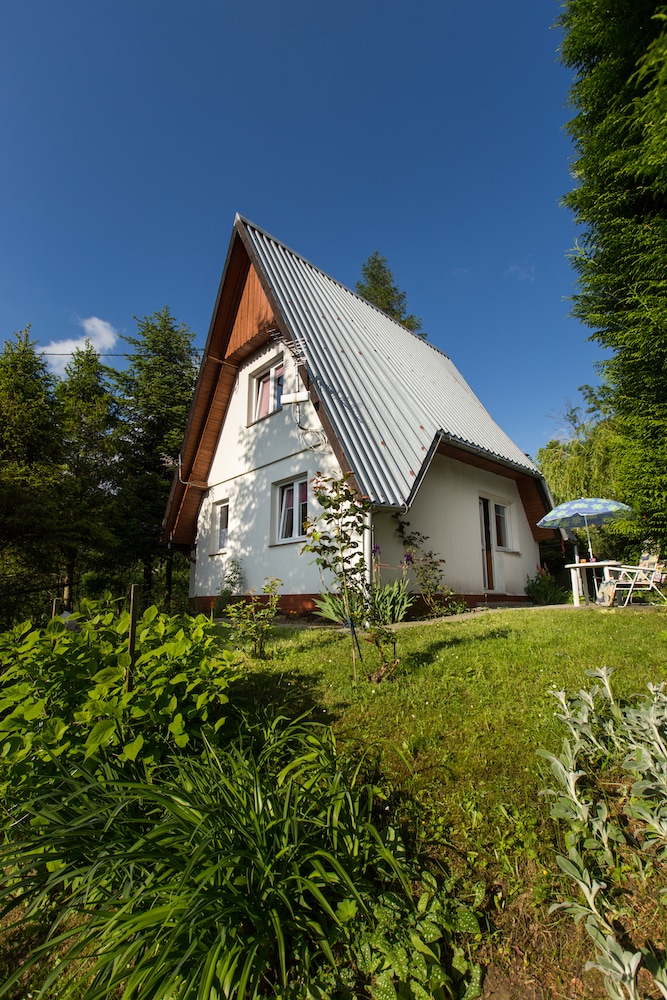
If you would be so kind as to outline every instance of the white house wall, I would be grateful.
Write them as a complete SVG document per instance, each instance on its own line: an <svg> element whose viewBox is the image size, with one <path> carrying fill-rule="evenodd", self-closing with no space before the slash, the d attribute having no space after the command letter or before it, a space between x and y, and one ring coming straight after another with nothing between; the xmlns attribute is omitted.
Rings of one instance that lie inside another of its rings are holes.
<svg viewBox="0 0 667 1000"><path fill-rule="evenodd" d="M504 549L493 548L495 586L487 591L519 596L523 594L527 576L533 576L539 563L539 548L533 537L515 481L442 456L436 456L419 490L412 507L401 519L410 522L410 528L428 536L424 546L445 559L444 582L458 594L480 594L485 592L483 570L482 539L479 503L481 497L504 506L509 514L510 545ZM388 579L397 574L404 548L395 530L396 521L390 514L376 515L374 541L381 549L380 558L384 565L383 578Z"/></svg>
<svg viewBox="0 0 667 1000"><path fill-rule="evenodd" d="M191 575L191 596L211 597L221 592L225 570L232 558L241 560L245 589L260 592L267 578L278 577L282 582L279 593L316 593L322 589L319 570L309 555L300 555L304 540L278 541L275 484L304 477L311 480L317 472L337 477L342 474L311 402L291 404L256 421L252 419L252 388L258 370L274 365L281 357L285 367L283 393L289 394L304 390L289 352L280 345L273 344L244 364L236 379L208 478L209 488L199 511L194 564ZM219 504L229 502L227 544L221 551L218 546L218 526ZM308 488L308 515L313 518L320 510Z"/></svg>

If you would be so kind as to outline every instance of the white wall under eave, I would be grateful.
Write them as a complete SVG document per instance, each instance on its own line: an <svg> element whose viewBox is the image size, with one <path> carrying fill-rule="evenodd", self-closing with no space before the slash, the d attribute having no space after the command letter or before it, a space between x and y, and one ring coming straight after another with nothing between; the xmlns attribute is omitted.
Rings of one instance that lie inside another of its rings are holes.
<svg viewBox="0 0 667 1000"><path fill-rule="evenodd" d="M479 594L484 592L482 537L479 508L480 496L505 506L509 513L511 537L510 550L494 549L495 587L490 591L515 596L523 595L527 576L533 576L539 561L539 548L533 537L515 481L442 456L436 456L419 490L412 507L401 519L410 522L410 530L417 531L428 537L423 546L444 558L444 582L457 593ZM398 573L397 568L405 550L395 530L396 520L389 514L380 514L375 517L375 543L380 546L384 579L390 579Z"/></svg>
<svg viewBox="0 0 667 1000"><path fill-rule="evenodd" d="M309 554L300 554L305 539L283 542L277 541L276 483L305 477L310 481L317 472L336 477L342 474L311 402L287 406L257 421L249 420L249 393L254 372L282 356L285 367L284 394L293 393L303 389L290 354L275 344L251 358L239 371L217 445L209 476L209 489L203 500L198 517L195 562L191 577L190 597L210 597L219 594L223 586L225 569L233 557L241 560L246 591L260 592L267 577L277 577L282 581L281 594L307 594L321 592L322 586L319 569ZM221 501L229 501L228 543L223 552L218 550L217 515ZM321 511L308 488L308 515L313 518Z"/></svg>

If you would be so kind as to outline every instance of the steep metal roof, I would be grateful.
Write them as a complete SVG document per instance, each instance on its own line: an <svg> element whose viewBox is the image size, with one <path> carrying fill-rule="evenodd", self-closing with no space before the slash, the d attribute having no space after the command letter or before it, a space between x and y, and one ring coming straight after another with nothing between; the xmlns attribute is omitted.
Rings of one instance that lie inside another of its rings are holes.
<svg viewBox="0 0 667 1000"><path fill-rule="evenodd" d="M246 219L237 216L236 225L262 274L293 339L298 358L303 361L362 491L378 504L399 507L409 503L440 439L541 479L538 468L496 424L445 353L415 335Z"/></svg>

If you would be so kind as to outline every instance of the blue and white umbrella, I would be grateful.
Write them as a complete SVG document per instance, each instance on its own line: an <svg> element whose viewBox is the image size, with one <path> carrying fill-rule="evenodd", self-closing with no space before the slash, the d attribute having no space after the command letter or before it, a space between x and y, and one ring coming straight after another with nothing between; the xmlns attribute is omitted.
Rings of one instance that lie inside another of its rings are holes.
<svg viewBox="0 0 667 1000"><path fill-rule="evenodd" d="M616 518L632 513L632 509L627 505L614 500L595 498L578 498L580 499L565 502L557 506L547 513L541 520L537 522L537 526L547 528L585 528L588 541L589 556L593 558L589 529L589 525L600 525Z"/></svg>

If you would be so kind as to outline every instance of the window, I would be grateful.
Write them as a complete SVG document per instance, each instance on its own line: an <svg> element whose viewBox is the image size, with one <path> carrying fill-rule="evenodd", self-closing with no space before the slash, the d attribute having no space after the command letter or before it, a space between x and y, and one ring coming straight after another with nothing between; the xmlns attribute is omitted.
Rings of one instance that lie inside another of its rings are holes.
<svg viewBox="0 0 667 1000"><path fill-rule="evenodd" d="M509 524L508 509L506 506L496 503L494 506L496 535L496 546L500 548L510 548Z"/></svg>
<svg viewBox="0 0 667 1000"><path fill-rule="evenodd" d="M279 498L278 511L279 516L278 525L278 539L282 541L305 537L307 524L307 480L303 479L290 483L284 484L279 487L278 500Z"/></svg>
<svg viewBox="0 0 667 1000"><path fill-rule="evenodd" d="M226 550L228 541L229 513L229 502L225 501L216 505L217 509L217 550Z"/></svg>
<svg viewBox="0 0 667 1000"><path fill-rule="evenodd" d="M284 366L282 360L261 372L253 378L252 383L254 387L254 406L253 419L258 420L281 408L280 399L283 392Z"/></svg>

